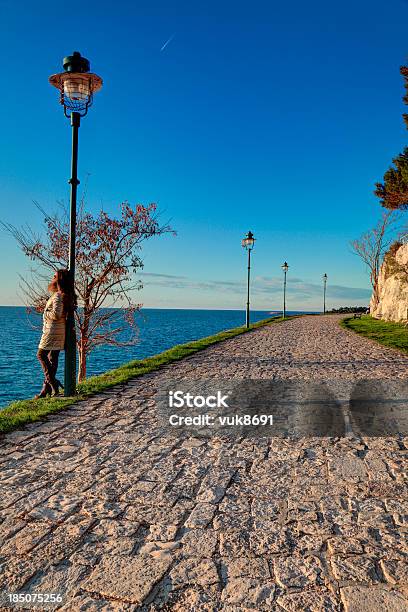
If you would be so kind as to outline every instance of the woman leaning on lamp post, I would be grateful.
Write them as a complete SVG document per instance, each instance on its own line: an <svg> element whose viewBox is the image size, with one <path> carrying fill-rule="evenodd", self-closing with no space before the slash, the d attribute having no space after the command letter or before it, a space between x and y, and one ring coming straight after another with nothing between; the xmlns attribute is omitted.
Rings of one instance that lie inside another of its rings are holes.
<svg viewBox="0 0 408 612"><path fill-rule="evenodd" d="M73 288L69 271L65 269L61 269L56 271L48 287L51 296L47 302L43 314L43 330L38 349L37 356L41 364L44 374L44 383L42 389L34 398L37 399L45 397L49 395L53 396L58 395L59 389L63 387L61 383L56 377L60 350L64 350L67 315L76 309L77 303L76 295Z"/></svg>

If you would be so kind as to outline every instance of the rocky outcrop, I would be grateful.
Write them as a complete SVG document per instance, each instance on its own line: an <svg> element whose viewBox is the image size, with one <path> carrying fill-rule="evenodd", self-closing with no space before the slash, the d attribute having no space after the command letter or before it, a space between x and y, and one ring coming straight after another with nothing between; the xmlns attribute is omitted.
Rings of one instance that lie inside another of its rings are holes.
<svg viewBox="0 0 408 612"><path fill-rule="evenodd" d="M390 321L403 322L408 321L408 242L402 245L398 244L394 245L386 255L380 271L379 282L379 302L376 304L373 296L371 299L370 306L370 313L376 318Z"/></svg>

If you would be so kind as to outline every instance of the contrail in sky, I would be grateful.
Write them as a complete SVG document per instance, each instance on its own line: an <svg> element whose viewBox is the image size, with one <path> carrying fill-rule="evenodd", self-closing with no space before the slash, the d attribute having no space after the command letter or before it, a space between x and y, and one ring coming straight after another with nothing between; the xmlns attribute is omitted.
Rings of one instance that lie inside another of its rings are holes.
<svg viewBox="0 0 408 612"><path fill-rule="evenodd" d="M170 38L164 43L160 50L161 51L163 51L167 46L174 38L175 34L172 34Z"/></svg>

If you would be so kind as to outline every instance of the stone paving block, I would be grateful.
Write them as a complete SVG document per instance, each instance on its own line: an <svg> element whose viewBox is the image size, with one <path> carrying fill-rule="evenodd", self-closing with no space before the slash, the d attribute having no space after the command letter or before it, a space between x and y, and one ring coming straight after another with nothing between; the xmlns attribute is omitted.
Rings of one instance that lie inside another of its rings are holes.
<svg viewBox="0 0 408 612"><path fill-rule="evenodd" d="M93 528L91 533L95 535L99 538L110 538L129 537L135 535L139 527L139 524L121 519L102 518Z"/></svg>
<svg viewBox="0 0 408 612"><path fill-rule="evenodd" d="M384 575L387 581L393 583L397 583L403 585L408 585L408 553L405 559L385 559L381 560L380 565Z"/></svg>
<svg viewBox="0 0 408 612"><path fill-rule="evenodd" d="M297 522L295 528L296 532L300 535L307 534L312 536L323 537L328 537L333 535L334 529L333 525L317 519L317 516L315 521L311 521L303 520Z"/></svg>
<svg viewBox="0 0 408 612"><path fill-rule="evenodd" d="M133 485L133 490L138 491L150 492L157 488L158 487L158 483L157 482L147 481L140 480Z"/></svg>
<svg viewBox="0 0 408 612"><path fill-rule="evenodd" d="M171 509L167 516L166 522L170 524L177 524L179 527L186 520L187 516L191 514L195 506L195 500L182 498L179 498Z"/></svg>
<svg viewBox="0 0 408 612"><path fill-rule="evenodd" d="M299 536L297 532L292 532L289 528L286 533L287 533L287 538L291 543L291 550L293 550L293 553L299 555L316 555L322 550L325 545L326 539L325 541L324 535L314 534L304 534Z"/></svg>
<svg viewBox="0 0 408 612"><path fill-rule="evenodd" d="M147 473L144 476L146 480L149 480L161 482L170 482L174 480L181 471L181 469L166 462L156 464L154 468L149 469Z"/></svg>
<svg viewBox="0 0 408 612"><path fill-rule="evenodd" d="M357 509L360 515L367 516L381 514L385 511L385 503L383 499L370 497L359 501Z"/></svg>
<svg viewBox="0 0 408 612"><path fill-rule="evenodd" d="M393 514L386 512L384 500L376 498L368 498L359 502L358 507L358 518L357 520L359 524L380 529L383 528L392 528L394 525Z"/></svg>
<svg viewBox="0 0 408 612"><path fill-rule="evenodd" d="M153 505L145 505L135 504L135 506L128 506L122 516L125 520L139 524L142 523L150 524L161 523L162 521L166 521L166 517L168 517L172 509L170 508L157 507Z"/></svg>
<svg viewBox="0 0 408 612"><path fill-rule="evenodd" d="M376 611L387 612L406 612L408 609L408 600L400 593L394 590L390 590L386 587L381 585L374 585L370 587L361 585L349 586L341 588L341 600L344 606L345 612L372 612Z"/></svg>
<svg viewBox="0 0 408 612"><path fill-rule="evenodd" d="M161 541L165 542L174 540L178 529L178 525L164 524L154 524L150 525L149 532L147 539L153 541Z"/></svg>
<svg viewBox="0 0 408 612"><path fill-rule="evenodd" d="M140 605L150 592L157 582L161 580L171 564L171 558L157 560L148 555L139 555L135 557L110 556L104 557L89 577L81 585L84 590L90 593L99 594L105 597Z"/></svg>
<svg viewBox="0 0 408 612"><path fill-rule="evenodd" d="M149 505L154 504L160 507L172 507L179 496L173 491L167 491L165 485L158 483L151 491L142 490L136 485L128 487L120 496L121 502L133 504L138 503Z"/></svg>
<svg viewBox="0 0 408 612"><path fill-rule="evenodd" d="M369 451L365 457L364 460L370 480L379 481L392 481L393 479L387 468L387 464L382 457L379 456L378 451Z"/></svg>
<svg viewBox="0 0 408 612"><path fill-rule="evenodd" d="M126 510L126 505L104 499L101 500L93 495L86 498L82 506L82 511L91 517L97 518L101 520L109 518L115 518L122 514Z"/></svg>
<svg viewBox="0 0 408 612"><path fill-rule="evenodd" d="M195 507L186 521L184 526L191 528L204 528L212 521L216 508L213 504L207 503L198 503Z"/></svg>
<svg viewBox="0 0 408 612"><path fill-rule="evenodd" d="M143 544L138 551L139 554L148 554L155 558L168 558L172 555L179 557L178 550L181 546L181 541L173 541L163 542L158 540L156 541L148 541Z"/></svg>
<svg viewBox="0 0 408 612"><path fill-rule="evenodd" d="M251 502L250 498L240 494L236 495L230 495L231 487L230 487L227 494L223 499L218 505L218 511L224 514L234 514L232 515L241 514L251 514Z"/></svg>
<svg viewBox="0 0 408 612"><path fill-rule="evenodd" d="M367 479L367 474L365 466L362 460L358 456L351 452L339 456L329 457L328 467L329 471L329 478L337 483L343 481L353 483L364 481Z"/></svg>
<svg viewBox="0 0 408 612"><path fill-rule="evenodd" d="M197 483L190 479L184 479L182 480L178 480L173 483L172 482L170 486L173 493L179 498L195 500L195 494L197 487Z"/></svg>
<svg viewBox="0 0 408 612"><path fill-rule="evenodd" d="M355 533L356 537L363 536L363 544L366 553L379 559L385 558L390 559L406 559L408 556L408 536L397 527L393 529L374 529L368 528L365 535L361 530Z"/></svg>
<svg viewBox="0 0 408 612"><path fill-rule="evenodd" d="M66 604L74 596L87 572L87 568L83 566L76 566L69 562L66 562L56 567L52 566L39 573L29 582L24 587L24 592L29 593L52 593L61 594L63 599L61 603Z"/></svg>
<svg viewBox="0 0 408 612"><path fill-rule="evenodd" d="M363 543L355 538L351 538L340 536L335 537L327 539L327 548L330 555L345 556L356 554L363 554L364 550Z"/></svg>
<svg viewBox="0 0 408 612"><path fill-rule="evenodd" d="M347 511L351 511L356 509L355 505L355 501L351 498L343 494L338 495L333 491L331 495L323 494L320 499L316 502L317 508L325 515L329 517L333 516L336 517L340 513Z"/></svg>
<svg viewBox="0 0 408 612"><path fill-rule="evenodd" d="M289 496L294 499L303 500L305 496L305 491L307 491L308 500L314 500L317 504L321 499L330 495L337 497L340 495L348 495L348 483L343 480L334 480L330 479L329 482L321 483L322 482L316 483L314 481L306 482L303 480L299 482L293 482L290 487L289 491L287 491L287 497ZM358 492L359 483L352 483L352 488L353 492Z"/></svg>
<svg viewBox="0 0 408 612"><path fill-rule="evenodd" d="M270 610L272 609L276 585L271 580L267 581L248 578L237 578L228 582L222 592L222 601L225 606L239 606L239 610L255 609L256 610Z"/></svg>
<svg viewBox="0 0 408 612"><path fill-rule="evenodd" d="M23 529L19 530L15 536L7 540L7 541L1 548L1 555L21 556L32 550L45 536L51 532L51 527L49 523L45 521L36 521L25 525Z"/></svg>
<svg viewBox="0 0 408 612"><path fill-rule="evenodd" d="M214 517L213 522L214 529L221 531L237 529L245 529L249 530L253 522L252 516L248 513L219 513Z"/></svg>
<svg viewBox="0 0 408 612"><path fill-rule="evenodd" d="M250 537L248 532L240 530L230 530L221 532L219 536L220 546L220 556L233 558L236 557L243 557L247 556L250 549Z"/></svg>
<svg viewBox="0 0 408 612"><path fill-rule="evenodd" d="M171 591L166 601L165 608L174 612L215 612L222 609L221 607L220 594L217 586L210 585L204 588L196 587L188 587L184 590ZM148 612L155 612L153 605Z"/></svg>
<svg viewBox="0 0 408 612"><path fill-rule="evenodd" d="M0 576L0 592L15 593L19 591L38 571L40 571L47 566L46 560L40 558L36 560L32 558L25 559L22 557L20 558L16 557L8 560L2 564Z"/></svg>
<svg viewBox="0 0 408 612"><path fill-rule="evenodd" d="M218 504L224 496L227 487L233 475L235 470L224 470L216 469L218 470L211 471L207 473L201 484L196 498L200 501Z"/></svg>
<svg viewBox="0 0 408 612"><path fill-rule="evenodd" d="M358 524L363 526L380 529L392 529L395 524L394 518L392 514L383 512L385 513L371 514L358 514Z"/></svg>
<svg viewBox="0 0 408 612"><path fill-rule="evenodd" d="M77 515L69 517L65 523L51 531L51 527L47 522L41 521L27 523L26 532L17 534L17 538L12 544L13 557L17 552L25 557L17 562L14 558L3 567L3 577L9 585L14 584L16 590L18 584L22 585L32 575L53 563L57 563L65 557L76 547L92 524L85 516Z"/></svg>
<svg viewBox="0 0 408 612"><path fill-rule="evenodd" d="M322 589L309 591L299 592L282 595L277 598L276 602L281 608L287 612L339 612L340 608L339 603L333 594L326 589Z"/></svg>
<svg viewBox="0 0 408 612"><path fill-rule="evenodd" d="M330 560L333 573L336 579L342 581L366 582L370 583L379 581L380 579L377 574L375 564L376 558L364 555L352 555L347 557L333 556Z"/></svg>
<svg viewBox="0 0 408 612"><path fill-rule="evenodd" d="M47 499L48 496L37 482L36 486L31 483L24 485L4 484L2 478L0 477L1 490L0 509L4 511L12 507L14 511L17 510L21 507L25 510L25 501L28 496L35 497L41 501L43 499Z"/></svg>
<svg viewBox="0 0 408 612"><path fill-rule="evenodd" d="M46 535L29 554L25 557L27 561L34 564L39 561L39 566L49 563L56 564L69 556L82 542L86 533L91 529L95 521L84 515L77 514L68 518L54 529L51 533Z"/></svg>
<svg viewBox="0 0 408 612"><path fill-rule="evenodd" d="M282 515L284 511L284 504L280 503L278 500L276 501L264 499L258 499L254 498L251 505L251 513L255 519L262 519L270 521L274 521Z"/></svg>
<svg viewBox="0 0 408 612"><path fill-rule="evenodd" d="M82 565L91 568L95 567L100 561L104 553L104 547L95 539L88 540L85 538L84 542L75 550L70 553L67 558L75 565Z"/></svg>
<svg viewBox="0 0 408 612"><path fill-rule="evenodd" d="M5 519L0 522L0 547L3 547L7 541L14 536L26 526L27 522L16 517L12 515L8 514Z"/></svg>
<svg viewBox="0 0 408 612"><path fill-rule="evenodd" d="M400 526L408 527L408 505L407 501L404 501L392 499L386 499L385 502L387 511L392 514L395 523Z"/></svg>
<svg viewBox="0 0 408 612"><path fill-rule="evenodd" d="M225 582L240 577L254 578L267 580L271 579L270 571L267 560L264 558L239 557L230 559L226 558L221 558L221 573Z"/></svg>
<svg viewBox="0 0 408 612"><path fill-rule="evenodd" d="M285 553L289 551L289 544L286 530L282 528L278 530L268 532L260 531L251 531L249 535L250 549L254 555L268 555L280 553Z"/></svg>
<svg viewBox="0 0 408 612"><path fill-rule="evenodd" d="M272 562L273 572L277 582L281 587L302 589L313 584L322 584L323 580L323 567L319 559L311 556L301 558L276 556Z"/></svg>
<svg viewBox="0 0 408 612"><path fill-rule="evenodd" d="M70 478L64 477L65 478L57 483L59 491L63 491L67 496L78 496L84 493L88 494L88 490L94 485L97 474L92 468L88 470L82 470L78 473L77 469Z"/></svg>
<svg viewBox="0 0 408 612"><path fill-rule="evenodd" d="M192 529L186 532L182 538L183 552L183 556L196 556L198 551L199 551L201 558L211 558L215 553L218 542L218 535L216 531L206 528L208 529Z"/></svg>
<svg viewBox="0 0 408 612"><path fill-rule="evenodd" d="M188 585L198 585L204 587L208 585L214 585L219 583L219 576L214 561L210 559L204 559L197 557L193 557L183 558L177 562L171 570L169 575L172 589L182 588Z"/></svg>
<svg viewBox="0 0 408 612"><path fill-rule="evenodd" d="M86 539L87 542L94 542L95 546L94 547L95 556L100 557L107 554L122 556L130 556L139 543L136 537L129 537L107 538L99 540L98 539L92 540L92 536Z"/></svg>
<svg viewBox="0 0 408 612"><path fill-rule="evenodd" d="M317 506L316 502L312 501L304 501L300 502L296 500L297 501L288 504L287 521L317 521Z"/></svg>
<svg viewBox="0 0 408 612"><path fill-rule="evenodd" d="M256 532L271 533L280 532L284 527L281 520L277 518L274 520L269 520L266 518L252 518L252 521L248 516L248 527L252 522L252 530ZM244 521L247 515L243 515Z"/></svg>
<svg viewBox="0 0 408 612"><path fill-rule="evenodd" d="M273 459L260 459L256 460L253 464L250 471L251 477L257 479L261 478L268 479L271 481L282 480L290 477L291 467L287 459L281 461Z"/></svg>

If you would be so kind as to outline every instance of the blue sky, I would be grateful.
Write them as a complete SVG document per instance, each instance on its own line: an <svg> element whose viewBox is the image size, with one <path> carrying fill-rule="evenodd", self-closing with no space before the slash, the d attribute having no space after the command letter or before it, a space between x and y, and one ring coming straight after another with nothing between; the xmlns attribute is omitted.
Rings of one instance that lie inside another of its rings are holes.
<svg viewBox="0 0 408 612"><path fill-rule="evenodd" d="M61 58L77 49L91 61L92 70L104 78L104 86L81 127L79 169L82 186L88 173L88 207L95 212L102 206L112 214L121 202L157 202L164 221L170 220L178 235L152 240L144 250L144 288L136 298L148 307L244 308L246 257L239 242L250 228L257 238L253 259L252 307L260 310L281 308L282 262L288 260L288 310L321 308L322 274L328 273L328 306L368 303L370 293L367 272L347 244L374 224L381 210L372 191L395 155L406 145L406 131L401 117L403 86L398 67L407 61L408 2L401 0L370 0L269 2L134 2L91 1L72 7L56 2L24 2L0 0L0 49L4 64L1 84L2 116L2 142L0 150L0 219L16 224L27 222L39 230L42 218L31 202L36 200L49 211L69 196L70 128L47 77L62 70ZM0 233L1 288L0 304L19 304L18 274L26 274L30 266L10 237ZM173 36L164 50L160 48Z"/></svg>

